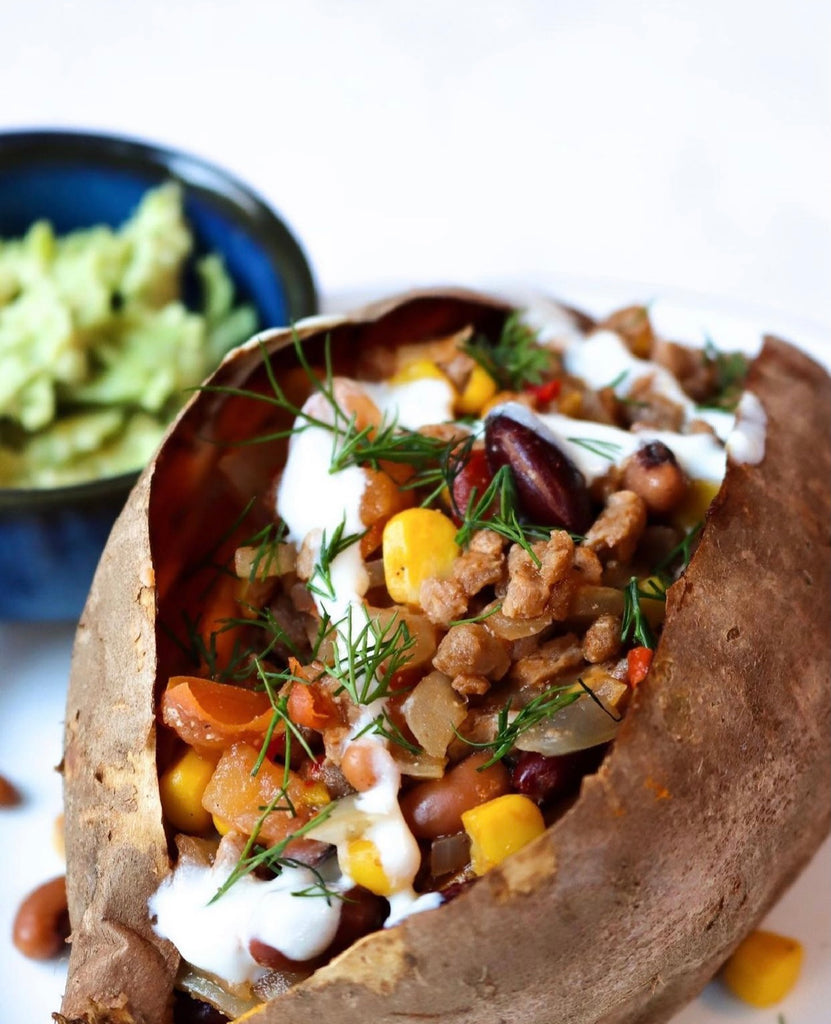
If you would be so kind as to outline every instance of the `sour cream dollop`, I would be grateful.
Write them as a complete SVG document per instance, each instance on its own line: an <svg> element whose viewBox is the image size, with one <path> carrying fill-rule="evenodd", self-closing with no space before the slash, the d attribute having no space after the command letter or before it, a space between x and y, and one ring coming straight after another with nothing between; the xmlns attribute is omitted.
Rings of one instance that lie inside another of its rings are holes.
<svg viewBox="0 0 831 1024"><path fill-rule="evenodd" d="M156 933L171 941L188 962L233 984L256 981L266 972L249 953L250 944L255 938L294 960L303 961L323 953L334 937L340 920L341 900L322 896L296 895L318 886L318 880L310 870L300 867L285 867L276 878L266 881L248 875L239 879L219 898L212 902L218 890L229 878L232 868L231 864L217 864L210 867L184 861L164 880L149 901L149 911L154 916Z"/></svg>
<svg viewBox="0 0 831 1024"><path fill-rule="evenodd" d="M742 395L737 408L736 425L728 437L726 446L730 459L734 462L755 465L761 463L764 457L767 421L767 416L759 399L751 392L745 391Z"/></svg>

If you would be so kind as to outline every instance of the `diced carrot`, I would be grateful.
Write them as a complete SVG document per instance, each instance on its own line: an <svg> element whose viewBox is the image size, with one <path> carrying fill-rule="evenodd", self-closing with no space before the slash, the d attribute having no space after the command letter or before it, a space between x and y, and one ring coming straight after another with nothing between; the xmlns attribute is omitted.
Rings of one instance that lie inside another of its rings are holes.
<svg viewBox="0 0 831 1024"><path fill-rule="evenodd" d="M387 473L366 468L367 483L361 498L360 507L360 517L367 530L361 541L361 555L366 558L380 547L383 535L383 529L388 520L396 513L414 505L415 501L414 491L400 489L398 485Z"/></svg>
<svg viewBox="0 0 831 1024"><path fill-rule="evenodd" d="M205 610L199 620L199 631L202 642L206 650L215 650L215 669L220 672L229 665L233 657L235 645L239 635L239 626L228 627L228 621L240 618L240 607L238 602L240 590L240 582L233 576L219 575L203 606Z"/></svg>
<svg viewBox="0 0 831 1024"><path fill-rule="evenodd" d="M287 710L289 717L296 725L319 731L339 720L338 708L333 699L323 690L313 683L308 684L294 683L291 688L287 704Z"/></svg>
<svg viewBox="0 0 831 1024"><path fill-rule="evenodd" d="M173 676L161 699L162 720L186 743L203 753L216 752L238 742L247 742L259 746L271 724L274 712L268 695L228 684L191 676ZM274 735L282 742L283 724L279 723Z"/></svg>
<svg viewBox="0 0 831 1024"><path fill-rule="evenodd" d="M257 838L264 845L275 844L296 830L331 800L323 781L304 780L292 771L286 773L284 767L267 759L263 761L256 773L252 774L258 759L258 749L241 742L232 746L223 753L203 796L203 806L211 814L245 835L251 835L262 818ZM264 810L274 802L274 809L263 817Z"/></svg>
<svg viewBox="0 0 831 1024"><path fill-rule="evenodd" d="M638 685L646 676L650 668L653 656L653 650L646 647L641 646L631 649L627 654L627 658L628 680L630 685L634 687Z"/></svg>

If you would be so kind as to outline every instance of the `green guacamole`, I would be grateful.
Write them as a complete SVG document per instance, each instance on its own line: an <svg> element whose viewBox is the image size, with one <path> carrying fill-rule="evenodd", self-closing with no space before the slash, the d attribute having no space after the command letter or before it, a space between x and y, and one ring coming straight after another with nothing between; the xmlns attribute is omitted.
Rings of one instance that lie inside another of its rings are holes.
<svg viewBox="0 0 831 1024"><path fill-rule="evenodd" d="M250 306L234 306L233 286L219 256L210 255L195 263L201 290L201 310L187 309L182 300L182 270L193 249L193 237L183 214L181 189L170 182L146 193L132 217L117 230L98 225L57 238L50 223L39 221L20 239L0 241L0 487L48 488L134 471L148 460L189 388L199 384L231 347L253 334L257 327L256 313Z"/></svg>

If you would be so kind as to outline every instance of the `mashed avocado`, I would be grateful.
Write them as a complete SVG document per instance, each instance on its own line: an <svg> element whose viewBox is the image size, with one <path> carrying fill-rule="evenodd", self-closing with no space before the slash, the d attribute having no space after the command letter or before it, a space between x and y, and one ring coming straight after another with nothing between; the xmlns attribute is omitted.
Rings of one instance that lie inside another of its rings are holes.
<svg viewBox="0 0 831 1024"><path fill-rule="evenodd" d="M118 230L99 225L57 238L49 222L36 222L22 239L0 241L0 487L53 487L136 470L148 460L189 387L197 385L231 347L253 334L257 327L255 310L247 306L233 307L233 286L218 255L209 255L195 263L202 297L200 313L187 308L181 295L184 266L193 249L193 238L184 217L180 187L171 182L148 192L130 219Z"/></svg>

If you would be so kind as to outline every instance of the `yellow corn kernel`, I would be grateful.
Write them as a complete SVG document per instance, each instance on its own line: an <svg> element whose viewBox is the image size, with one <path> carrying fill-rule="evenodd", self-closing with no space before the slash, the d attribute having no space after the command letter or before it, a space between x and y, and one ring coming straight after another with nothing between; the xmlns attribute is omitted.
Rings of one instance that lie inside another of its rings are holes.
<svg viewBox="0 0 831 1024"><path fill-rule="evenodd" d="M331 797L327 787L323 781L306 781L300 789L299 787L294 803L302 807L316 810L330 803Z"/></svg>
<svg viewBox="0 0 831 1024"><path fill-rule="evenodd" d="M436 364L427 359L418 359L405 363L390 379L391 384L401 384L427 378L440 379L449 383L448 379Z"/></svg>
<svg viewBox="0 0 831 1024"><path fill-rule="evenodd" d="M722 972L722 979L732 993L745 1002L757 1008L769 1007L780 1001L795 986L801 967L804 950L798 941L768 931L756 930L746 937L727 961Z"/></svg>
<svg viewBox="0 0 831 1024"><path fill-rule="evenodd" d="M212 822L215 829L220 836L225 836L234 828L233 824L229 821L216 815L212 815Z"/></svg>
<svg viewBox="0 0 831 1024"><path fill-rule="evenodd" d="M178 831L194 834L204 833L210 826L212 821L210 813L202 807L202 797L215 769L215 762L202 757L190 748L161 775L159 783L163 811L167 819Z"/></svg>
<svg viewBox="0 0 831 1024"><path fill-rule="evenodd" d="M455 405L456 413L462 415L478 415L497 392L498 386L495 380L482 366L477 363L472 370L465 388L457 398Z"/></svg>
<svg viewBox="0 0 831 1024"><path fill-rule="evenodd" d="M452 520L439 511L422 508L413 508L397 513L386 523L383 533L383 561L386 587L393 601L400 604L418 605L422 583L430 577L447 575L460 550L455 540L457 529Z"/></svg>
<svg viewBox="0 0 831 1024"><path fill-rule="evenodd" d="M481 875L500 863L510 854L518 850L545 831L545 823L541 812L535 803L527 797L520 794L507 794L496 798L462 813L462 824L471 841L471 863L475 874Z"/></svg>
<svg viewBox="0 0 831 1024"><path fill-rule="evenodd" d="M694 480L689 487L686 496L681 504L672 514L672 521L674 525L685 530L690 530L703 520L707 510L720 489L720 483L702 480Z"/></svg>
<svg viewBox="0 0 831 1024"><path fill-rule="evenodd" d="M393 890L391 883L383 867L378 849L372 840L363 838L350 841L346 849L346 864L342 866L343 871L357 884L380 896L390 896Z"/></svg>

